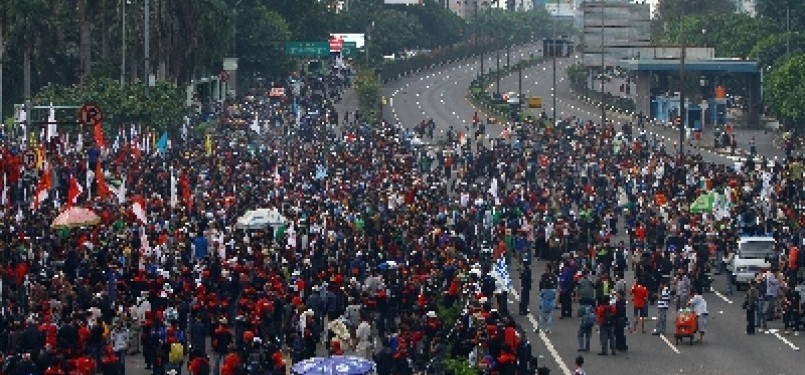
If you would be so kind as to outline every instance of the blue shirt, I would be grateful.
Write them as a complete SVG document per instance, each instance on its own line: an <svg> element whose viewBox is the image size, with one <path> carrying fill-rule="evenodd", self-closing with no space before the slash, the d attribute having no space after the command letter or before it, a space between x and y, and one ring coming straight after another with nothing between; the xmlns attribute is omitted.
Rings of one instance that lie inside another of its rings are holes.
<svg viewBox="0 0 805 375"><path fill-rule="evenodd" d="M540 292L540 309L544 311L551 311L555 309L556 305L556 289L541 289Z"/></svg>

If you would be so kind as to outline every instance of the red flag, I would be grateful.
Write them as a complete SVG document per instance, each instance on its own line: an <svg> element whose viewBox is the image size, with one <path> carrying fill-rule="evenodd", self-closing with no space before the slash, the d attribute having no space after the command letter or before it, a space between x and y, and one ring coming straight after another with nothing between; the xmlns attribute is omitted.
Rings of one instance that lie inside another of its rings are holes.
<svg viewBox="0 0 805 375"><path fill-rule="evenodd" d="M71 207L72 205L76 203L77 199L83 192L83 187L79 184L77 179L76 179L75 175L72 175L69 180L68 192L67 203L67 207Z"/></svg>
<svg viewBox="0 0 805 375"><path fill-rule="evenodd" d="M180 179L179 183L182 191L181 194L183 202L188 209L192 206L192 193L190 187L189 180L187 175L183 170L180 175Z"/></svg>
<svg viewBox="0 0 805 375"><path fill-rule="evenodd" d="M95 142L98 147L102 149L105 147L105 142L102 130L102 126L100 121L97 121L94 126L94 134Z"/></svg>
<svg viewBox="0 0 805 375"><path fill-rule="evenodd" d="M51 190L53 185L52 176L52 171L49 164L46 160L45 163L44 169L39 181L35 190L34 198L32 202L32 209L37 209L43 201L47 198L49 194L49 190Z"/></svg>
<svg viewBox="0 0 805 375"><path fill-rule="evenodd" d="M97 189L98 196L105 199L110 195L110 190L106 183L102 168L101 167L101 162L97 160L95 174L96 179Z"/></svg>
<svg viewBox="0 0 805 375"><path fill-rule="evenodd" d="M143 224L147 224L146 204L142 196L137 195L132 198L133 203L132 204L132 212L137 219L139 221Z"/></svg>
<svg viewBox="0 0 805 375"><path fill-rule="evenodd" d="M120 165L126 162L127 157L129 153L129 145L125 142L121 147L118 154L113 163L116 165Z"/></svg>

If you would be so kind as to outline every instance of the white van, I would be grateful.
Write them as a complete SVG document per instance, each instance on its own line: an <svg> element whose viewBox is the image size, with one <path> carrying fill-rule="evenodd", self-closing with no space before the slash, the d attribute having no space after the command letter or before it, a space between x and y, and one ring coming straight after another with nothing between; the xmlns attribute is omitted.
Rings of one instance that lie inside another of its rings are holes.
<svg viewBox="0 0 805 375"><path fill-rule="evenodd" d="M741 290L749 284L750 280L754 279L756 274L763 272L772 267L768 259L773 253L775 242L774 237L762 236L753 236L749 237L739 237L737 244L737 249L733 257L731 262L727 267L729 272L732 272L737 289Z"/></svg>

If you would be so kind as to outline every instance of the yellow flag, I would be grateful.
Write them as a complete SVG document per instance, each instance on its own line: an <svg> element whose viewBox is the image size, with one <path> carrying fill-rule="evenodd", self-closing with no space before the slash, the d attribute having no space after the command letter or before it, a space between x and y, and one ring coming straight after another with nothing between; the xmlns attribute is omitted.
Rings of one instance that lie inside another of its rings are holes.
<svg viewBox="0 0 805 375"><path fill-rule="evenodd" d="M205 144L205 148L207 156L211 156L212 154L213 149L212 140L212 135L210 134L206 134Z"/></svg>
<svg viewBox="0 0 805 375"><path fill-rule="evenodd" d="M36 149L36 168L40 170L43 168L45 156L44 147L40 145Z"/></svg>

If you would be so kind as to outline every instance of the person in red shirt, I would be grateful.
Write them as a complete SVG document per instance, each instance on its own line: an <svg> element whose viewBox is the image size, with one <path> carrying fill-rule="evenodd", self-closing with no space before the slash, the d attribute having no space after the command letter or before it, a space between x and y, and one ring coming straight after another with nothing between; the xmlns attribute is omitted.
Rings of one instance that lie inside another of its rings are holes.
<svg viewBox="0 0 805 375"><path fill-rule="evenodd" d="M207 374L211 373L210 369L211 369L209 358L201 352L197 352L193 359L188 362L188 370L190 375L203 375L202 369L206 368Z"/></svg>
<svg viewBox="0 0 805 375"><path fill-rule="evenodd" d="M642 333L645 333L644 321L648 314L648 289L638 281L632 286L631 291L633 307L634 319L632 330L632 333L636 332L637 327L639 322Z"/></svg>
<svg viewBox="0 0 805 375"><path fill-rule="evenodd" d="M240 366L241 362L237 352L237 348L233 345L229 345L229 353L224 359L220 372L221 375L236 375L237 370Z"/></svg>

